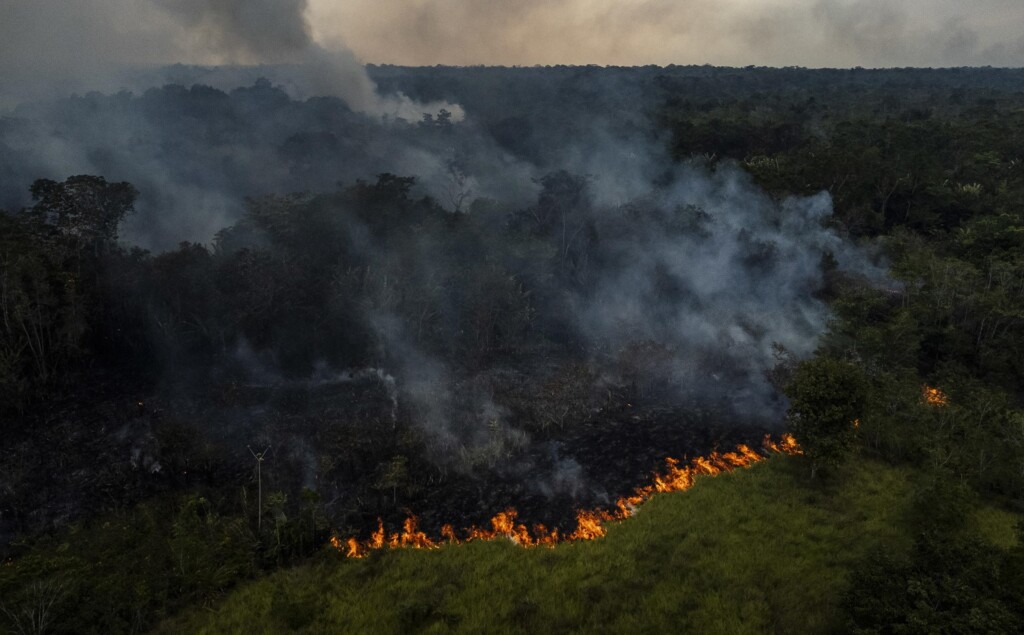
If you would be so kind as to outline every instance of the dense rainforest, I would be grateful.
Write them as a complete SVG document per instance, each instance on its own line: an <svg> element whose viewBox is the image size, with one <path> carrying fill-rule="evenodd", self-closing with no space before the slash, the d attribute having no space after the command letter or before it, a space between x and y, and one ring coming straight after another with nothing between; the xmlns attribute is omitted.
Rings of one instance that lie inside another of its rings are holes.
<svg viewBox="0 0 1024 635"><path fill-rule="evenodd" d="M215 607L236 586L297 565L345 566L330 540L399 526L411 514L435 537L446 523L469 528L513 506L524 521L571 532L577 510L607 507L648 480L667 456L694 457L791 430L805 455L771 459L778 500L828 499L872 479L864 465L906 488L892 535L845 562L828 620L809 629L867 632L1014 632L1024 629L1024 524L1004 541L989 541L975 519L993 514L1019 522L1024 504L1024 71L993 69L828 70L690 67L412 68L381 66L368 69L382 91L461 107L424 113L422 120L375 120L332 98L296 99L267 79L233 90L171 84L137 93L91 94L21 106L0 122L0 401L4 453L0 468L0 623L13 632L142 632L191 607ZM306 627L304 600L271 610L283 629ZM427 628L433 618L413 610L397 630ZM817 521L842 528L863 521L837 513ZM184 83L202 70L178 67L167 72ZM537 627L528 613L509 628Z"/></svg>

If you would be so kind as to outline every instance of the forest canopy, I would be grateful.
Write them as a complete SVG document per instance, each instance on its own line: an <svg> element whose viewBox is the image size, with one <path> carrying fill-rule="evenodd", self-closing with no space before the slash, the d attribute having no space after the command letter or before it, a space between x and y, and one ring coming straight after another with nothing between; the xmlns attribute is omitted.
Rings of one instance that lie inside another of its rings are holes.
<svg viewBox="0 0 1024 635"><path fill-rule="evenodd" d="M968 614L964 628L1015 629L1021 622L1020 548L992 546L968 520L981 508L1024 509L1024 99L1017 70L826 70L689 67L411 68L370 67L380 91L420 104L459 104L460 112L430 107L418 119L373 117L336 98L299 99L265 78L227 91L197 83L113 94L92 93L21 106L0 123L0 418L7 450L0 471L0 591L5 625L16 630L42 601L53 632L123 632L148 628L185 607L207 604L256 574L323 557L333 536L368 536L413 514L433 537L448 523L476 525L513 506L525 521L570 531L577 510L606 507L647 480L667 456L698 456L790 430L805 452L789 460L810 498L845 485L856 461L914 474L897 536L842 573L840 622L875 633L912 624L928 631Z"/></svg>

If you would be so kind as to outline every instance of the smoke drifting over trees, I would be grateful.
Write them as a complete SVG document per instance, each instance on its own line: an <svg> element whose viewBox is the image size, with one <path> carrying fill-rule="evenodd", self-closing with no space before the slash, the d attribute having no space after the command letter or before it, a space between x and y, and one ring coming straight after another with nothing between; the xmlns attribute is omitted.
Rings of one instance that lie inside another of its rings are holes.
<svg viewBox="0 0 1024 635"><path fill-rule="evenodd" d="M122 0L94 0L80 5L48 0L25 5L16 0L5 0L1 7L5 16L0 36L3 48L0 64L9 80L0 91L0 105L17 103L21 98L65 95L71 90L115 89L126 86L150 86L153 79L144 72L154 64L187 61L203 63L291 63L290 80L304 95L339 96L353 109L376 116L418 117L424 107L400 94L381 96L359 60L343 43L336 42L328 49L314 41L307 16L307 0L144 0L135 3ZM446 107L460 115L455 107L445 104L427 104L428 108Z"/></svg>
<svg viewBox="0 0 1024 635"><path fill-rule="evenodd" d="M351 51L367 62L421 65L444 64L687 64L841 66L954 66L973 65L1020 66L1024 61L1021 37L1024 10L1013 0L979 0L969 4L947 0L909 0L897 3L874 0L708 0L616 2L609 0L565 0L504 3L447 0L413 3L391 0L230 1L226 0L0 0L5 19L0 25L0 66L7 80L38 89L45 78L56 79L92 88L122 86L110 71L141 64L271 62L308 54L310 41L331 51Z"/></svg>
<svg viewBox="0 0 1024 635"><path fill-rule="evenodd" d="M616 73L562 72L555 104L543 89L551 73L527 74L518 85L519 105L487 107L473 91L464 94L479 107L460 120L445 109L422 113L417 121L355 113L343 99L316 97L300 102L266 80L225 92L201 85L156 87L143 93L95 94L35 104L16 110L2 131L4 184L90 172L131 183L141 192L135 210L121 229L124 240L161 252L184 240L194 242L145 261L145 287L124 289L153 324L137 334L139 351L167 364L159 373L171 380L185 368L236 368L250 382L312 380L348 372L366 379L365 368L394 379L399 409L423 434L428 454L437 464L465 469L506 463L534 473L548 491L560 477L539 472L580 473L579 467L560 459L543 470L526 458L539 425L503 391L506 383L562 382L554 398L576 403L571 419L600 407L600 391L619 390L632 402L708 409L749 422L778 423L785 407L769 378L780 351L798 357L810 354L829 317L819 293L826 287L824 261L876 281L884 277L865 254L826 226L832 203L826 194L775 201L757 189L736 163L675 162L650 119L656 101L641 85ZM311 46L301 20L285 26L273 51ZM408 83L423 100L458 101L459 89ZM219 28L232 5L203 5L190 19ZM273 37L254 27L224 35L232 48ZM17 188L2 191L12 210L23 204ZM570 381L566 364L582 364ZM296 66L266 68L283 75Z"/></svg>
<svg viewBox="0 0 1024 635"><path fill-rule="evenodd" d="M56 632L141 632L190 603L207 607L240 580L349 545L356 557L370 532L409 546L479 536L594 538L662 486L637 490L672 456L715 469L674 471L672 490L688 488L694 476L760 460L749 447L792 422L788 448L852 481L805 489L794 458L741 480L761 491L761 509L789 501L754 523L744 497L733 497L735 533L720 513L694 524L728 530L722 548L754 533L777 541L773 521L788 516L820 547L821 520L855 499L857 522L876 535L828 531L834 550L789 541L812 556L780 571L799 587L810 564L842 594L853 580L855 624L875 627L880 578L963 589L962 561L978 597L923 615L919 596L902 598L906 624L947 624L955 611L979 623L1012 625L1000 605L1024 607L997 551L930 552L886 563L870 550L890 541L902 550L935 528L933 509L965 526L997 518L949 497L923 498L920 522L905 514L913 481L976 488L1019 503L1024 495L1024 257L1024 69L832 70L689 67L365 67L356 56L368 43L419 59L448 38L469 56L589 56L598 37L610 61L715 47L731 61L826 60L1016 60L1019 34L940 0L914 0L894 8L877 0L557 2L378 2L358 39L324 17L369 10L370 3L317 0L0 0L0 172L0 629L40 631L40 606ZM570 575L584 608L622 588L622 624L637 624L633 593L677 623L679 590L705 584L707 568L687 569L682 587L662 579L663 597L625 578L639 571L661 571L681 528L674 525L656 540L604 550L610 572L625 556L635 563L613 587ZM775 578L730 595L706 594L727 620L693 605L707 623L724 624L758 613L777 626L775 603L806 625L787 588L761 593ZM414 603L396 603L398 631L469 625L432 590ZM307 626L325 603L299 593L266 599L267 628ZM511 625L557 624L525 592L508 606ZM999 0L982 0L1013 24L1022 11ZM869 461L848 471L838 465L854 445ZM374 556L355 577L394 574ZM744 555L719 561L728 584ZM317 565L316 594L336 587ZM840 603L816 591L805 600L835 609ZM848 576L859 557L883 565ZM562 567L558 553L544 553L535 564ZM993 605L993 587L1011 589ZM841 618L815 622L834 631ZM466 532L493 520L494 531Z"/></svg>
<svg viewBox="0 0 1024 635"><path fill-rule="evenodd" d="M276 446L278 485L284 492L318 491L331 522L359 528L376 515L393 515L412 498L434 513L487 514L531 500L556 525L573 506L612 500L669 452L684 454L731 437L748 438L781 424L785 404L777 388L792 361L811 354L830 316L824 299L843 275L880 282L885 276L869 254L828 225L832 201L825 193L774 199L757 188L737 160L680 150L661 119L667 96L704 72L581 68L537 69L365 69L346 51L325 51L312 38L303 2L167 2L159 6L224 61L261 62L260 66L179 66L138 71L130 82L144 89L24 102L0 122L0 203L6 228L3 310L7 316L46 316L42 338L5 325L0 383L8 409L27 411L51 390L74 391L76 372L132 378L130 403L147 404L124 421L116 442L144 497L150 487L186 487L196 479L221 483L245 468L229 449L252 443ZM117 200L119 227L109 227L108 200ZM629 446L610 462L607 452L620 443ZM79 485L70 482L57 497L73 496Z"/></svg>
<svg viewBox="0 0 1024 635"><path fill-rule="evenodd" d="M293 64L292 79L311 95L341 97L354 110L374 114L416 118L425 107L412 101L400 94L386 97L380 96L361 63L349 49L341 43L329 50L314 41L307 16L309 0L154 0L185 26L187 34L226 60L271 63L289 62Z"/></svg>

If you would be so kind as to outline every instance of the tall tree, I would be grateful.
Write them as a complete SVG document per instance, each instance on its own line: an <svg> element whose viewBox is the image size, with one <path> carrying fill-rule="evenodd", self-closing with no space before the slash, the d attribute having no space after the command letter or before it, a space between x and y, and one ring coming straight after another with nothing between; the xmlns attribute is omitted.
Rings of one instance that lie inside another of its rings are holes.
<svg viewBox="0 0 1024 635"><path fill-rule="evenodd" d="M790 400L789 423L791 432L803 448L811 463L811 478L815 477L821 466L836 466L851 451L855 436L855 427L863 412L867 398L867 381L861 369L853 364L827 357L817 357L801 363L784 391Z"/></svg>

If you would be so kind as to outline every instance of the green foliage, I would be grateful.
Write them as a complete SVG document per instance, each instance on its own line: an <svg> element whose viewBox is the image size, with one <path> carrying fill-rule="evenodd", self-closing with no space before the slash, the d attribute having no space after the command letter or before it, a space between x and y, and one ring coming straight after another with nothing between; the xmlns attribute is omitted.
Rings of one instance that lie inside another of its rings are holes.
<svg viewBox="0 0 1024 635"><path fill-rule="evenodd" d="M0 623L14 630L32 619L39 624L41 607L45 607L50 633L111 633L136 632L149 628L156 620L185 605L210 603L235 583L255 573L256 539L242 519L222 516L207 499L191 495L173 504L162 501L148 503L88 525L78 525L62 535L38 541L5 566L0 566Z"/></svg>
<svg viewBox="0 0 1024 635"><path fill-rule="evenodd" d="M253 573L253 536L242 519L225 519L220 517L204 497L191 496L184 499L171 527L168 539L171 558L174 565L174 574L178 581L178 587L171 590L177 597L195 597L207 602L234 582Z"/></svg>
<svg viewBox="0 0 1024 635"><path fill-rule="evenodd" d="M434 551L390 550L354 562L328 552L323 560L244 585L211 610L193 610L165 622L157 632L259 632L265 623L307 632L692 632L696 633L827 632L843 631L850 569L883 548L903 558L912 548L908 517L917 473L868 460L841 466L838 477L819 487L809 487L796 459L777 458L749 469L702 480L689 492L654 497L635 518L610 526L608 536L598 541L526 550L502 541L447 547Z"/></svg>
<svg viewBox="0 0 1024 635"><path fill-rule="evenodd" d="M826 357L818 357L799 364L786 388L785 392L790 401L789 416L789 428L811 462L812 479L820 466L837 466L852 450L855 436L855 422L862 418L867 396L867 383L862 370L853 364Z"/></svg>
<svg viewBox="0 0 1024 635"><path fill-rule="evenodd" d="M855 633L1019 633L1024 626L1019 611L1020 595L1009 581L1003 554L997 549L970 539L953 542L923 536L916 544L909 558L898 558L885 554L874 557L855 575L849 605Z"/></svg>
<svg viewBox="0 0 1024 635"><path fill-rule="evenodd" d="M36 205L12 216L0 211L0 411L21 407L43 390L66 378L70 366L89 352L88 334L100 316L101 255L116 248L117 226L132 209L138 192L128 183L108 183L101 177L73 176L61 183L42 179L34 183L31 189Z"/></svg>
<svg viewBox="0 0 1024 635"><path fill-rule="evenodd" d="M1020 631L1024 545L992 547L966 519L979 504L961 484L1020 509L1024 496L1024 111L1017 84L981 71L950 71L943 84L924 71L892 71L884 87L871 72L726 69L652 69L666 104L656 116L671 134L672 152L714 168L723 159L735 159L776 198L828 191L834 202L833 228L886 256L893 282L869 283L834 269L830 253L823 256L824 289L835 315L816 358L795 368L784 358L770 380L788 386L792 427L813 465L834 467L835 477L812 490L776 464L741 474L699 488L677 508L659 499L603 542L527 553L493 543L427 554L391 553L356 563L307 567L255 584L226 604L210 631L271 629L388 630L492 630L497 620L512 630L818 631L844 628L843 602L853 626L869 632ZM493 361L544 360L547 368L497 383L500 400L531 434L553 434L584 422L595 407L593 372L580 360L560 359L559 315L541 315L550 279L583 289L596 239L582 212L591 205L587 178L558 171L539 180L539 204L516 213L480 199L462 214L465 180L453 167L452 213L413 193L414 179L386 174L330 194L274 196L250 200L243 220L220 233L212 248L189 244L157 256L117 246L117 228L137 197L132 186L86 175L33 184L34 206L15 214L0 213L0 412L4 428L23 426L12 411L28 411L100 367L146 372L199 359L219 359L242 345L273 353L286 374L304 375L320 361L352 367L377 363L389 354L360 318L367 314L396 316L414 345L470 371ZM14 631L135 632L188 604L209 605L239 579L304 558L321 546L330 527L317 493L295 489L267 493L261 536L233 496L187 495L173 503L157 500L16 548L18 558L0 570L1 619ZM391 510L414 489L420 445L355 412L318 438L321 470ZM661 394L665 357L657 342L639 341L615 353L632 403ZM193 465L214 460L194 429L166 422L155 431L173 480ZM897 515L910 473L936 474L913 508ZM496 429L469 462L486 464L513 443ZM864 453L904 467L841 464L860 439ZM393 255L369 258L353 220ZM950 401L942 407L921 402L921 384L940 386ZM496 123L524 152L519 117ZM703 211L686 209L678 222L699 233ZM450 133L450 120L424 121L431 134ZM418 266L426 248L443 260L436 269Z"/></svg>
<svg viewBox="0 0 1024 635"><path fill-rule="evenodd" d="M398 488L407 485L409 476L408 471L408 461L407 457L399 455L394 457L388 462L379 466L377 472L378 476L374 488L384 491L390 491L392 495L392 504L396 502Z"/></svg>
<svg viewBox="0 0 1024 635"><path fill-rule="evenodd" d="M961 484L940 478L920 488L909 510L910 525L917 533L913 546L908 553L895 553L890 549L873 554L856 568L846 602L854 631L862 633L959 633L966 632L1009 633L1024 630L1024 615L1020 611L1024 601L1024 588L1017 584L1021 571L1013 553L981 539L973 522L976 501L972 493Z"/></svg>

